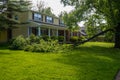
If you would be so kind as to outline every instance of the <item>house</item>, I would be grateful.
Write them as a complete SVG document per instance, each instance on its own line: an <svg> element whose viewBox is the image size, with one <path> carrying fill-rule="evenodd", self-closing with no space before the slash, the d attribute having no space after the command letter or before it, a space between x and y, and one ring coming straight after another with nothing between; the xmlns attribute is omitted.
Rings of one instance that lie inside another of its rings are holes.
<svg viewBox="0 0 120 80"><path fill-rule="evenodd" d="M24 23L28 22L28 24L24 24L18 25L16 26L18 27L11 30L8 30L0 32L0 42L5 42L9 40L10 39L15 38L20 35L23 35L24 37L28 37L32 34L36 35L37 36L41 36L48 35L49 37L54 36L64 36L64 41L69 41L71 36L80 36L80 32L79 31L74 33L69 31L66 26L65 26L63 21L57 17L48 15L33 11L27 11L29 12L19 13L18 14L13 16L14 19L17 20L22 21L20 22Z"/></svg>
<svg viewBox="0 0 120 80"><path fill-rule="evenodd" d="M87 36L85 26L81 27L80 26L80 31L81 35L86 36Z"/></svg>

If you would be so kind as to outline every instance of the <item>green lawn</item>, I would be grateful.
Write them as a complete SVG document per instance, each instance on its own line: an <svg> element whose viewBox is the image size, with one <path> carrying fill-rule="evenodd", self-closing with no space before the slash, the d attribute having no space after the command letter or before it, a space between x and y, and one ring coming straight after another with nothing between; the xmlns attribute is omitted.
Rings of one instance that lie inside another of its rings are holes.
<svg viewBox="0 0 120 80"><path fill-rule="evenodd" d="M113 44L111 43L105 43L93 42L89 42L91 43L87 43L75 49L69 49L71 50L64 52L66 53L36 53L20 51L16 51L5 49L5 47L0 47L0 80L114 80L115 75L118 70L119 68L120 70L120 50L118 49L113 49Z"/></svg>

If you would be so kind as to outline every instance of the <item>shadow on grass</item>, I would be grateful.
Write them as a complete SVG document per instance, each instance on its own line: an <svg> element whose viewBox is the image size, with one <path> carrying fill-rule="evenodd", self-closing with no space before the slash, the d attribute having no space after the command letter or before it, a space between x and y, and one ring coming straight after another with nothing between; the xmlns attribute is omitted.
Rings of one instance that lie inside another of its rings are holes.
<svg viewBox="0 0 120 80"><path fill-rule="evenodd" d="M87 47L81 46L70 50L68 53L69 54L63 54L61 58L54 60L56 61L60 63L61 63L72 66L76 67L75 69L77 73L76 75L78 78L78 80L113 80L114 77L116 73L120 66L120 61L119 63L120 57L120 50L118 49L111 48L99 46L93 46Z"/></svg>
<svg viewBox="0 0 120 80"><path fill-rule="evenodd" d="M9 55L11 53L4 52L0 52L0 55Z"/></svg>
<svg viewBox="0 0 120 80"><path fill-rule="evenodd" d="M5 50L9 48L9 46L6 42L5 44L0 44L0 50Z"/></svg>

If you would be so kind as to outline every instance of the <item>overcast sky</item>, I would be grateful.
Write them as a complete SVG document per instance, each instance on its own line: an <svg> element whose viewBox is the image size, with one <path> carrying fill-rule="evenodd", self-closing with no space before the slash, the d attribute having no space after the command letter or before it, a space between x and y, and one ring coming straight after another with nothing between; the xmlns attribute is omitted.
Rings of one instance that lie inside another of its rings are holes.
<svg viewBox="0 0 120 80"><path fill-rule="evenodd" d="M69 6L64 7L64 5L60 3L60 0L31 0L35 6L36 3L37 5L37 1L44 1L45 3L46 8L47 7L51 7L52 8L52 12L57 16L62 12L60 11L65 11L69 12L74 9L73 7ZM84 24L84 22L80 22L79 25L82 27Z"/></svg>
<svg viewBox="0 0 120 80"><path fill-rule="evenodd" d="M68 6L64 7L63 4L60 3L60 0L33 0L31 1L35 4L37 4L37 1L44 1L45 3L46 8L47 7L51 7L52 8L52 12L56 15L58 16L59 15L61 11L65 11L69 12L74 8L70 6Z"/></svg>

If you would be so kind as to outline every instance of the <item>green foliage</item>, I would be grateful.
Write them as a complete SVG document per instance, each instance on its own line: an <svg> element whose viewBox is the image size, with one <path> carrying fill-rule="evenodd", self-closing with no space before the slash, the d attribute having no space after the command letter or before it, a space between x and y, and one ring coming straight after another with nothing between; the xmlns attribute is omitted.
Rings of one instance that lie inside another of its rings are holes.
<svg viewBox="0 0 120 80"><path fill-rule="evenodd" d="M16 38L12 38L14 39L10 39L8 42L8 44L12 44L13 42Z"/></svg>
<svg viewBox="0 0 120 80"><path fill-rule="evenodd" d="M41 39L39 44L35 44L31 45L33 46L33 52L55 52L59 51L60 47L59 49L59 45L57 41L49 40L50 41L45 41Z"/></svg>
<svg viewBox="0 0 120 80"><path fill-rule="evenodd" d="M86 36L80 36L78 39L79 42L82 41L86 40Z"/></svg>
<svg viewBox="0 0 120 80"><path fill-rule="evenodd" d="M100 42L105 42L105 37L103 36L99 36L90 41L94 41L97 42L95 41Z"/></svg>
<svg viewBox="0 0 120 80"><path fill-rule="evenodd" d="M64 40L64 36L58 36L58 40L59 42L63 42Z"/></svg>
<svg viewBox="0 0 120 80"><path fill-rule="evenodd" d="M24 51L31 51L32 53L33 49L33 46L31 45L26 45L24 49Z"/></svg>
<svg viewBox="0 0 120 80"><path fill-rule="evenodd" d="M22 36L17 37L13 42L12 40L12 43L10 47L10 49L21 50L25 49L24 50L26 51L39 52L58 52L62 50L62 48L61 50L62 46L60 46L57 40L51 40L53 39L45 40L40 37L38 37L32 34L31 36L27 38L23 38Z"/></svg>
<svg viewBox="0 0 120 80"><path fill-rule="evenodd" d="M45 6L45 2L40 0L37 0L36 6L35 3L33 4L35 5L34 8L36 9L37 7L37 11L43 14L49 15L50 16L54 16L55 18L55 14L52 12L52 8L51 7L47 7Z"/></svg>
<svg viewBox="0 0 120 80"><path fill-rule="evenodd" d="M119 5L120 1L118 0L82 0L78 1L72 0L62 0L60 1L64 3L64 5L70 5L75 7L75 11L74 9L73 13L74 11L73 15L77 17L75 18L79 18L75 20L78 20L76 21L86 20L88 16L93 14L97 14L104 17L102 18L106 20L108 24L110 24L111 27L115 27L115 24L116 26L119 22L119 14L120 14L119 10L120 4Z"/></svg>
<svg viewBox="0 0 120 80"><path fill-rule="evenodd" d="M54 40L58 40L58 37L56 36L51 36L51 39Z"/></svg>
<svg viewBox="0 0 120 80"><path fill-rule="evenodd" d="M103 23L103 20L104 22L103 16L96 14L94 14L88 17L86 22L85 23L86 28L85 26L86 30L86 32L88 37L91 37L96 34L100 32L102 32L100 31L107 29L104 27L107 27L106 23Z"/></svg>
<svg viewBox="0 0 120 80"><path fill-rule="evenodd" d="M14 19L13 16L18 14L20 12L25 12L29 10L28 7L30 4L31 6L31 2L30 1L20 0L7 0L7 2L4 6L6 9L7 7L7 10L1 14L0 15L0 25L3 25L1 26L0 27L0 29L6 29L10 28L11 29L17 26L14 25L18 24L21 24L21 22L17 20ZM1 5L0 7L1 9Z"/></svg>
<svg viewBox="0 0 120 80"><path fill-rule="evenodd" d="M67 12L63 12L62 15L63 15L62 18L65 24L68 28L69 30L74 31L79 29L79 27L77 23L77 19L75 15L74 16L74 12L70 12L69 15Z"/></svg>
<svg viewBox="0 0 120 80"><path fill-rule="evenodd" d="M78 42L79 37L75 36L72 36L70 39L70 41L74 43L77 42Z"/></svg>
<svg viewBox="0 0 120 80"><path fill-rule="evenodd" d="M47 35L43 35L42 38L43 40L47 41L51 38Z"/></svg>
<svg viewBox="0 0 120 80"><path fill-rule="evenodd" d="M41 11L41 12L48 15L56 17L55 16L55 15L52 11L51 7L47 7L45 8Z"/></svg>
<svg viewBox="0 0 120 80"><path fill-rule="evenodd" d="M30 42L31 43L37 42L36 41L36 36L33 34L31 34L29 38Z"/></svg>
<svg viewBox="0 0 120 80"><path fill-rule="evenodd" d="M24 49L27 44L25 38L22 36L18 36L12 43L10 47L10 49L20 50Z"/></svg>
<svg viewBox="0 0 120 80"><path fill-rule="evenodd" d="M31 34L30 37L29 37L26 39L29 44L38 43L39 43L39 42L41 38L41 37L36 36L33 34Z"/></svg>
<svg viewBox="0 0 120 80"><path fill-rule="evenodd" d="M79 42L80 42L86 39L85 36L79 36L81 37L76 36L72 36L70 39L70 40L72 43Z"/></svg>
<svg viewBox="0 0 120 80"><path fill-rule="evenodd" d="M101 31L109 29L111 29L115 30L114 33L116 35L115 37L113 36L111 37L114 37L115 43L116 45L115 46L116 48L120 48L120 39L119 37L120 35L116 34L120 32L120 28L118 27L120 23L120 15L119 17L120 13L120 0L61 0L61 1L65 6L68 5L74 6L75 9L72 12L72 14L74 17L76 21L76 22L85 21L89 23L88 26L91 30L91 28L94 28L98 31L99 33L98 29L96 29L97 28L103 27ZM91 37L91 33L95 33L96 31L92 29L93 30L89 31ZM75 23L71 21L71 23L69 24ZM67 15L71 16L69 15L71 15L71 13ZM66 17L65 17L66 19L68 18ZM105 25L102 24L105 23ZM99 27L96 26L99 25ZM67 19L70 20L72 19Z"/></svg>
<svg viewBox="0 0 120 80"><path fill-rule="evenodd" d="M84 36L79 36L81 37L76 36L72 36L70 39L71 42L73 43L80 42L86 40L86 37Z"/></svg>
<svg viewBox="0 0 120 80"><path fill-rule="evenodd" d="M46 41L42 39L41 39L39 44L33 43L35 44L29 45L27 45L24 50L26 51L39 52L59 52L60 49L61 51L60 46L61 45L59 45L57 40L52 40Z"/></svg>
<svg viewBox="0 0 120 80"><path fill-rule="evenodd" d="M114 42L114 37L115 37L113 32L108 32L105 36L105 41L108 42Z"/></svg>
<svg viewBox="0 0 120 80"><path fill-rule="evenodd" d="M102 42L106 41L105 40L105 37L103 36L98 36L97 39L97 41Z"/></svg>

